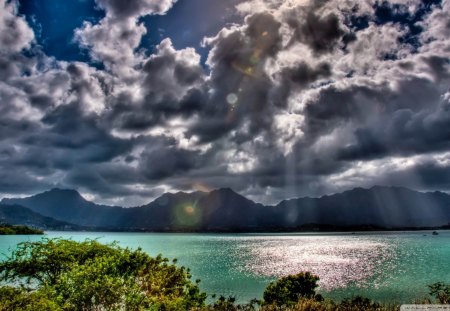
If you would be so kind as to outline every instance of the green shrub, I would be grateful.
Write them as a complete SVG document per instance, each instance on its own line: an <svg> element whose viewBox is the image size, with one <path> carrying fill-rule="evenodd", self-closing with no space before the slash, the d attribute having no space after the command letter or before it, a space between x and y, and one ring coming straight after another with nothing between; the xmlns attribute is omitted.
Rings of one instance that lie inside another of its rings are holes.
<svg viewBox="0 0 450 311"><path fill-rule="evenodd" d="M0 310L5 311L62 311L62 310L55 302L50 299L42 292L28 291L24 289L21 289L8 286L0 287Z"/></svg>
<svg viewBox="0 0 450 311"><path fill-rule="evenodd" d="M430 290L430 295L434 297L442 304L450 304L450 285L442 283L443 282L439 282L428 286Z"/></svg>
<svg viewBox="0 0 450 311"><path fill-rule="evenodd" d="M133 250L121 248L115 243L104 245L94 240L80 242L58 239L43 239L37 242L25 242L20 244L8 259L0 263L0 280L20 285L35 295L43 295L52 301L63 310L187 310L191 308L204 306L206 294L200 292L197 282L193 283L188 269L176 266L160 256L154 258L145 253L141 249ZM22 310L13 308L9 310Z"/></svg>
<svg viewBox="0 0 450 311"><path fill-rule="evenodd" d="M346 299L338 303L316 294L318 277L308 272L287 276L269 284L263 294L263 302L255 299L246 304L237 304L234 297L226 298L222 296L209 305L205 305L206 294L199 291L198 281L192 282L189 270L175 265L176 260L172 262L160 256L151 257L140 249L134 250L119 247L116 243L104 245L95 240L77 242L69 240L45 238L39 241L20 243L10 257L0 263L0 280L16 286L0 286L0 311L64 311L117 310L138 311L145 310L160 311L181 310L214 311L327 311L391 311L400 309L398 305L381 305L361 296ZM431 295L444 304L450 303L450 286L443 283L436 283L429 286Z"/></svg>
<svg viewBox="0 0 450 311"><path fill-rule="evenodd" d="M279 306L288 305L286 306L292 305L298 302L300 298L315 298L315 290L318 286L319 277L307 272L302 272L295 275L289 275L269 284L265 290L263 295L264 303L267 304L274 304Z"/></svg>
<svg viewBox="0 0 450 311"><path fill-rule="evenodd" d="M347 311L357 311L364 310L366 311L373 310L373 311L382 309L381 308L381 306L377 303L373 302L369 299L361 296L354 296L356 297L348 298L344 299L338 306L338 310Z"/></svg>
<svg viewBox="0 0 450 311"><path fill-rule="evenodd" d="M19 234L28 235L37 234L41 234L45 233L42 230L38 229L34 229L26 226L18 225L0 224L0 235L12 235Z"/></svg>
<svg viewBox="0 0 450 311"><path fill-rule="evenodd" d="M252 299L249 303L241 304L237 304L235 297L228 297L220 296L216 301L202 309L202 311L253 311L260 310L259 307L262 303L256 299Z"/></svg>
<svg viewBox="0 0 450 311"><path fill-rule="evenodd" d="M336 311L337 309L336 305L331 301L318 301L314 298L301 298L298 302L288 307L287 306L267 305L263 307L260 311Z"/></svg>

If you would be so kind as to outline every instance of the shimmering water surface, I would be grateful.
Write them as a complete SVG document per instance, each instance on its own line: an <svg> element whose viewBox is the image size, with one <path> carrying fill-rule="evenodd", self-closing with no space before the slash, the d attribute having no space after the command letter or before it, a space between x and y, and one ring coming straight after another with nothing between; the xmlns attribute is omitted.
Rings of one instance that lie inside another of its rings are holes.
<svg viewBox="0 0 450 311"><path fill-rule="evenodd" d="M261 298L264 289L268 283L278 277L303 271L310 271L320 276L320 291L324 296L336 299L358 295L363 295L379 301L400 302L410 302L427 294L427 285L439 281L450 283L450 231L440 231L440 235L434 236L429 232L415 232L336 234L325 233L315 234L180 234L124 233L48 232L47 236L69 238L79 240L99 238L103 242L119 241L119 245L134 248L140 247L152 255L160 253L169 258L178 258L180 264L191 268L193 276L202 280L201 287L205 292L235 296L242 302L255 298ZM0 253L4 256L21 241L41 239L39 236L0 236Z"/></svg>

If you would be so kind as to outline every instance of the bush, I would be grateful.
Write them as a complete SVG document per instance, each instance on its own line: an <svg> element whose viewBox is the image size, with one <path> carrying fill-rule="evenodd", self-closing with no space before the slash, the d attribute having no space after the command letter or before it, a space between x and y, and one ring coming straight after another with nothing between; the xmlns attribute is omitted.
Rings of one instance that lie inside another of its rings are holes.
<svg viewBox="0 0 450 311"><path fill-rule="evenodd" d="M338 306L338 310L352 311L369 310L380 310L381 306L377 303L372 302L370 299L364 297L358 296L354 296L356 297L348 298L344 299Z"/></svg>
<svg viewBox="0 0 450 311"><path fill-rule="evenodd" d="M63 310L145 310L149 309L160 310L187 310L194 307L202 307L206 298L206 294L200 292L197 282L193 284L189 271L183 267L178 267L159 255L155 258L149 256L140 249L134 250L119 248L116 243L104 245L94 240L80 242L58 239L42 239L41 241L21 243L8 259L0 264L0 280L14 283L23 287L23 291L41 297L45 297ZM5 310L23 310L20 308L11 308Z"/></svg>
<svg viewBox="0 0 450 311"><path fill-rule="evenodd" d="M26 226L18 225L0 224L0 235L12 235L21 234L25 235L40 234L44 234L43 230L38 229L34 229Z"/></svg>
<svg viewBox="0 0 450 311"><path fill-rule="evenodd" d="M189 270L175 265L175 259L171 264L166 258L149 256L140 249L134 250L120 247L115 243L105 245L93 240L78 242L69 240L45 238L37 242L26 242L19 244L10 257L0 263L0 280L16 286L0 286L0 311L58 311L123 310L132 311L149 310L246 311L309 311L398 310L399 306L380 305L360 296L345 299L340 303L324 299L315 292L319 278L308 272L287 276L269 284L263 294L264 301L253 300L246 304L237 304L234 297L226 298L222 296L210 305L205 305L206 294L199 291L198 281L192 282ZM443 283L436 283L429 286L431 295L444 304L450 303L450 286Z"/></svg>
<svg viewBox="0 0 450 311"><path fill-rule="evenodd" d="M302 272L295 275L289 275L269 284L265 290L263 295L264 303L267 304L274 304L280 306L287 305L285 306L293 305L298 302L300 298L315 298L315 290L318 286L319 277L307 272Z"/></svg>
<svg viewBox="0 0 450 311"><path fill-rule="evenodd" d="M0 287L0 310L9 311L17 310L26 311L60 311L62 310L55 302L48 298L45 294L38 292L30 292L26 290L7 286L2 286L4 287Z"/></svg>
<svg viewBox="0 0 450 311"><path fill-rule="evenodd" d="M200 310L203 311L255 311L260 309L261 302L256 299L252 299L249 303L241 304L237 304L235 298L231 296L229 297L220 296L216 301ZM214 294L212 298L216 298Z"/></svg>
<svg viewBox="0 0 450 311"><path fill-rule="evenodd" d="M439 282L428 286L430 290L430 295L434 297L442 304L450 304L450 285L442 283L443 282Z"/></svg>

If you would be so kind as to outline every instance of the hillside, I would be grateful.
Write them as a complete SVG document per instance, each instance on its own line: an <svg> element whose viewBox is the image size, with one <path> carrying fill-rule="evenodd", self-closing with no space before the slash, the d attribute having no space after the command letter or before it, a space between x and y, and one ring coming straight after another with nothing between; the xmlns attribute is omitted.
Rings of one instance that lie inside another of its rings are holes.
<svg viewBox="0 0 450 311"><path fill-rule="evenodd" d="M51 217L57 220L63 221L83 226L115 226L117 222L121 217L123 208L100 205L94 203L86 200L75 190L63 189L55 189L50 190L27 198L13 199L5 198L0 203L9 204L17 204L28 208L44 216Z"/></svg>
<svg viewBox="0 0 450 311"><path fill-rule="evenodd" d="M342 193L316 198L300 198L282 201L275 206L266 206L252 201L228 188L220 189L209 192L175 193L166 193L147 205L130 208L112 207L98 204L85 200L76 190L67 190L55 189L26 198L1 200L3 204L16 204L27 207L35 212L60 221L73 223L77 225L115 230L182 231L253 231L296 230L301 227L310 228L312 223L324 228L369 226L375 228L434 227L447 225L450 221L450 196L440 192L424 193L404 188L392 187L374 187L369 189L357 188Z"/></svg>
<svg viewBox="0 0 450 311"><path fill-rule="evenodd" d="M70 223L56 220L50 217L43 216L25 207L16 204L12 205L2 204L0 206L0 223L4 224L19 225L24 225L32 227L47 230L47 229L54 230L76 230L80 229L79 226L74 225Z"/></svg>

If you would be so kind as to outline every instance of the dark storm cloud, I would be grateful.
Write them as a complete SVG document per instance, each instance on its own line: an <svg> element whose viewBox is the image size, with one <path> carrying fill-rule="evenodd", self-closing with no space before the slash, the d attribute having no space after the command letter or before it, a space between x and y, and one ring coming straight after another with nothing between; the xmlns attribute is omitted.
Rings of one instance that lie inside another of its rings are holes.
<svg viewBox="0 0 450 311"><path fill-rule="evenodd" d="M408 187L425 191L447 191L450 187L450 166L447 159L443 158L426 158L422 157L415 160L413 165L409 165L405 167L391 168L387 171L383 171L383 174L381 174L370 181L373 184L383 184L387 185ZM385 170L382 167L381 170Z"/></svg>
<svg viewBox="0 0 450 311"><path fill-rule="evenodd" d="M94 166L87 164L79 164L76 169L70 171L64 179L65 184L71 187L94 193L101 193L102 197L115 199L119 197L126 197L136 195L142 195L146 197L152 195L153 189L147 189L140 191L132 186L136 183L140 181L140 174L134 169L126 166L112 165L106 163Z"/></svg>
<svg viewBox="0 0 450 311"><path fill-rule="evenodd" d="M115 204L118 195L127 206L144 203L165 190L193 190L198 182L209 187L231 187L258 200L271 202L293 196L321 194L373 183L408 185L415 187L448 189L448 154L450 150L449 76L448 3L426 7L419 5L406 13L403 3L385 19L380 19L379 5L369 0L358 4L336 1L318 1L295 4L281 1L245 1L251 9L241 24L226 25L216 36L204 39L204 47L210 50L205 67L195 48L176 49L169 38L163 39L153 51L145 50L141 41L149 26L140 17L153 14L164 14L175 1L134 0L130 2L98 0L97 5L106 12L104 18L97 23L86 22L74 33L74 39L98 64L59 61L44 55L34 43L34 36L23 17L17 16L14 2L0 2L4 9L0 15L0 71L0 193L28 193L56 186L80 189L100 199ZM14 37L5 37L7 28Z"/></svg>
<svg viewBox="0 0 450 311"><path fill-rule="evenodd" d="M0 185L1 193L10 194L33 194L37 191L45 191L53 187L55 185L50 182L40 180L31 176L30 176L28 168L24 168L20 169L16 169L13 173L12 171L2 170L0 173Z"/></svg>
<svg viewBox="0 0 450 311"><path fill-rule="evenodd" d="M198 62L194 62L190 57L195 56L192 51L186 50L182 52L175 51L170 40L164 40L157 48L157 52L146 60L141 71L142 79L139 83L139 87L142 91L142 98L138 100L132 100L133 94L127 91L122 92L111 102L108 117L117 127L132 131L139 131L163 124L172 117L180 116L186 118L204 108L205 99L200 86L204 79L203 70Z"/></svg>
<svg viewBox="0 0 450 311"><path fill-rule="evenodd" d="M167 95L175 98L174 88L180 89L186 87L190 87L200 83L203 78L203 71L198 63L192 64L190 59L186 59L182 57L177 57L176 51L173 48L171 42L166 40L161 43L158 47L158 53L149 58L145 63L143 68L143 72L145 75L143 86L147 92L144 96L155 97Z"/></svg>
<svg viewBox="0 0 450 311"><path fill-rule="evenodd" d="M83 161L104 162L110 160L130 149L131 142L113 137L105 130L100 127L94 115L83 116L80 108L73 104L66 106L60 106L50 113L43 119L43 123L50 127L48 138L45 136L31 137L26 140L26 144L44 146L48 144L65 151L68 150L78 150L73 154L78 160Z"/></svg>
<svg viewBox="0 0 450 311"><path fill-rule="evenodd" d="M9 77L11 77L17 75L19 71L18 70L17 66L15 66L15 63L10 61L9 57L1 57L0 55L0 79L1 81L5 81L9 79Z"/></svg>
<svg viewBox="0 0 450 311"><path fill-rule="evenodd" d="M326 63L322 63L317 66L317 68L311 68L307 63L301 63L295 67L287 68L284 73L283 78L287 79L286 83L287 82L293 82L294 84L298 84L302 86L306 85L319 79L320 78L325 78L331 76L331 68L330 64Z"/></svg>
<svg viewBox="0 0 450 311"><path fill-rule="evenodd" d="M165 147L163 148L145 150L140 156L140 169L145 177L150 180L157 180L161 181L165 178L184 173L196 167L199 160L199 153L180 149L173 147Z"/></svg>
<svg viewBox="0 0 450 311"><path fill-rule="evenodd" d="M273 100L277 106L286 107L288 99L292 91L306 88L312 83L318 80L330 77L332 74L332 70L330 64L324 62L319 64L314 68L305 62L301 62L290 67L283 68L279 73L278 77L280 82L273 93Z"/></svg>
<svg viewBox="0 0 450 311"><path fill-rule="evenodd" d="M398 110L407 109L415 113L422 111L424 109L429 110L437 107L441 97L439 88L432 80L418 77L410 77L405 80L398 81L394 90L389 86L388 82L377 84L370 83L366 84L359 83L354 85L348 85L344 87L328 86L322 89L322 91L306 105L305 114L306 120L304 129L310 137L314 137L323 133L328 133L340 125L347 123L351 123L357 126L363 124L367 124L380 122L380 126L385 126L386 122L385 118L391 119Z"/></svg>
<svg viewBox="0 0 450 311"><path fill-rule="evenodd" d="M314 52L318 54L331 51L339 46L338 44L346 32L342 29L343 25L336 14L332 13L323 16L319 15L314 12L318 9L319 5L314 5L305 10L303 7L300 11L296 10L292 10L286 17L287 24L294 29L294 35L292 39L303 43L309 46Z"/></svg>
<svg viewBox="0 0 450 311"><path fill-rule="evenodd" d="M448 57L439 56L435 55L431 55L433 56L424 57L424 61L430 68L432 74L436 81L436 82L440 82L441 80L450 78L450 58Z"/></svg>
<svg viewBox="0 0 450 311"><path fill-rule="evenodd" d="M355 143L345 147L340 153L340 157L347 160L354 160L368 158L377 158L384 157L388 155L399 155L404 156L442 151L447 151L450 147L450 110L447 102L443 101L439 106L433 109L428 109L417 112L407 109L401 109L394 112L390 118L385 118L372 127L357 129L354 134L356 139Z"/></svg>
<svg viewBox="0 0 450 311"><path fill-rule="evenodd" d="M423 160L418 163L413 167L409 169L405 169L397 174L393 174L389 177L393 180L398 180L402 179L403 184L408 184L408 180L419 180L415 186L416 187L423 187L425 186L427 190L448 190L450 186L450 165L447 163L439 163L438 161L428 160Z"/></svg>
<svg viewBox="0 0 450 311"><path fill-rule="evenodd" d="M275 104L270 97L270 90L274 85L264 70L264 66L267 60L276 56L282 47L281 43L282 39L280 32L281 23L275 19L273 15L266 13L260 13L246 18L246 25L240 28L224 30L214 38L208 39L207 43L212 47L208 60L211 70L211 75L208 84L209 91L206 108L199 113L203 121L194 126L190 133L200 136L202 141L210 141L219 138L246 121L250 122L250 133L254 135L264 129L270 128L272 119L270 116Z"/></svg>

